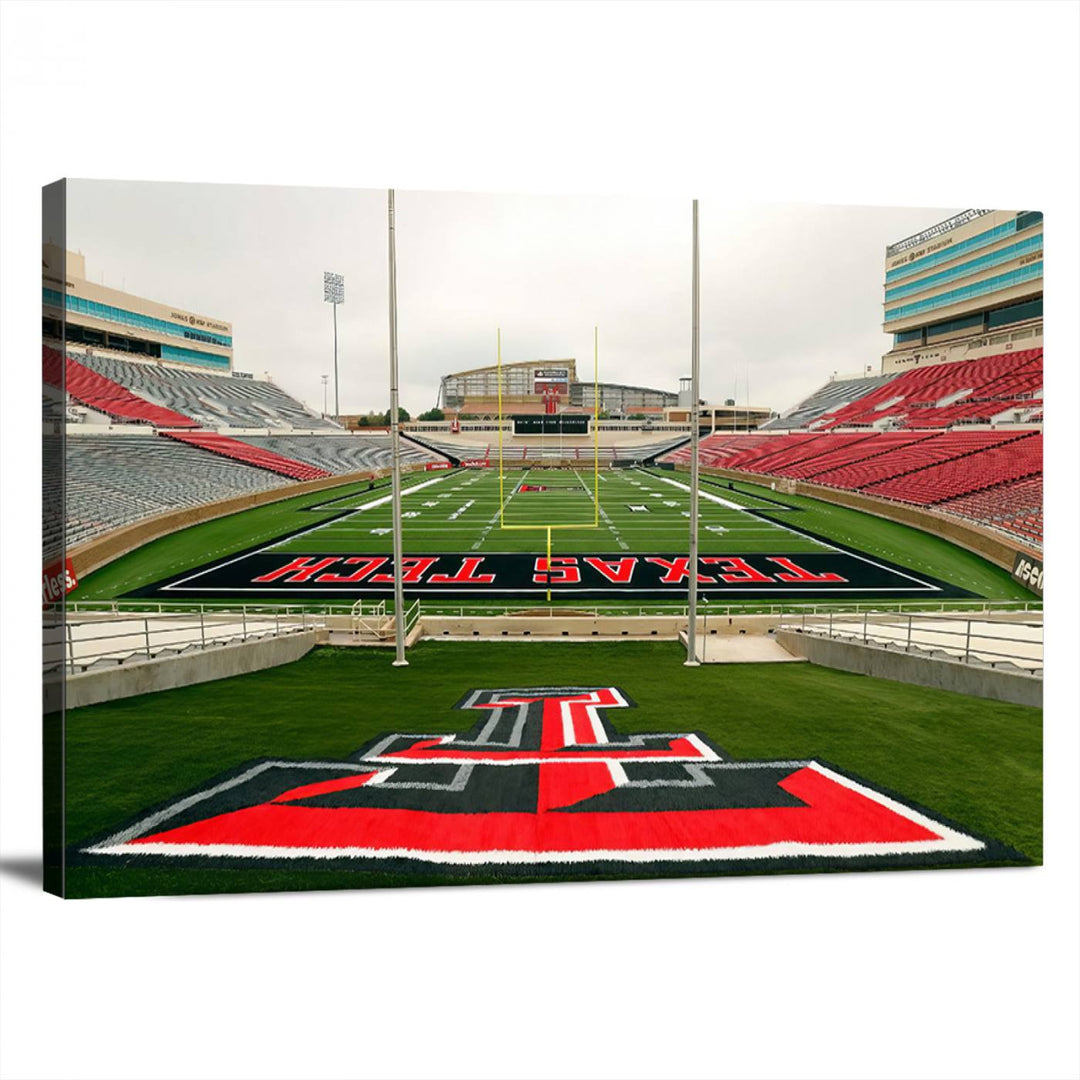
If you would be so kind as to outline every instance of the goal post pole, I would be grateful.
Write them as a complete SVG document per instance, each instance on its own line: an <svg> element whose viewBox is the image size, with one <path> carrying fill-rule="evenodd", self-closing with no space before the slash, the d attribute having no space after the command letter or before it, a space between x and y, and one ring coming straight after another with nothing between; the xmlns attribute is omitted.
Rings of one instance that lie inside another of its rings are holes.
<svg viewBox="0 0 1080 1080"><path fill-rule="evenodd" d="M548 587L546 595L547 602L551 603L551 591L550 586L551 564L552 546L551 529L550 525L547 529L547 550L546 559L547 579Z"/></svg>

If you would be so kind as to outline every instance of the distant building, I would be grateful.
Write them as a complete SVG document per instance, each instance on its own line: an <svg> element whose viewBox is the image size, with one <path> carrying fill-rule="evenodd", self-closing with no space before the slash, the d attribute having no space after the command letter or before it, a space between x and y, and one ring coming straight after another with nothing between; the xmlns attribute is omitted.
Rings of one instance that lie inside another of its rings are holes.
<svg viewBox="0 0 1080 1080"><path fill-rule="evenodd" d="M502 412L504 416L552 413L593 413L599 392L599 410L615 417L639 414L661 418L666 407L677 405L677 393L657 389L612 383L601 383L597 386L590 380L578 381L575 359L521 361L502 365ZM451 418L463 415L486 419L495 418L499 412L499 367L493 365L442 376L437 404Z"/></svg>
<svg viewBox="0 0 1080 1080"><path fill-rule="evenodd" d="M227 374L232 373L233 353L232 324L222 319L197 313L91 282L86 277L84 256L47 243L43 247L43 336L58 339L63 335L68 343L108 349L131 355L133 359L150 359ZM66 315L66 328L61 323Z"/></svg>
<svg viewBox="0 0 1080 1080"><path fill-rule="evenodd" d="M882 375L907 370L913 367L1041 346L1043 333L1043 214L1033 211L967 210L922 232L890 245L886 250L883 329L892 336L892 348L882 357Z"/></svg>
<svg viewBox="0 0 1080 1080"><path fill-rule="evenodd" d="M699 405L699 427L703 432L706 428L710 432L738 432L754 430L765 424L775 414L769 407L727 404L715 405L703 403ZM664 422L676 424L689 424L691 419L690 402L664 409Z"/></svg>

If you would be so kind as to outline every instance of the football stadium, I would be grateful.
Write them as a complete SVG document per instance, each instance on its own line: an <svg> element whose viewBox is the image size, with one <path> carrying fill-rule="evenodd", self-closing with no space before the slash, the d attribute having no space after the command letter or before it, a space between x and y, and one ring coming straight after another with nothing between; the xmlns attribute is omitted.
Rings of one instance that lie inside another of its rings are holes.
<svg viewBox="0 0 1080 1080"><path fill-rule="evenodd" d="M800 401L772 401L767 374L757 376L758 404L701 400L689 375L675 387L639 385L606 360L601 326L591 356L507 360L493 324L487 364L448 373L432 389L443 419L390 423L355 428L235 365L253 366L224 311L208 316L88 281L83 256L49 244L43 252L43 433L46 467L43 599L46 609L46 754L64 763L63 839L46 858L51 889L71 897L945 866L1031 865L1041 862L1043 427L1042 214L970 209L887 246L882 270L884 354L849 358L850 374L821 372L818 388Z"/></svg>

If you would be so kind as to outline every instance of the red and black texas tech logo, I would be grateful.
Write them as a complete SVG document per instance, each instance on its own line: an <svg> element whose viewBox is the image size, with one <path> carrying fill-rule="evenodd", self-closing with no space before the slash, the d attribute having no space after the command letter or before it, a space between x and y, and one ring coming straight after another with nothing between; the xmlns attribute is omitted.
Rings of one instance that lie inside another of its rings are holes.
<svg viewBox="0 0 1080 1080"><path fill-rule="evenodd" d="M134 864L165 859L249 866L261 860L389 869L487 868L491 873L682 873L744 870L944 864L1023 860L1018 853L959 829L818 761L734 761L699 734L671 732L620 736L608 713L634 704L616 687L548 687L471 691L456 704L477 716L473 728L459 735L390 734L379 738L346 761L254 761L80 849L81 858Z"/></svg>

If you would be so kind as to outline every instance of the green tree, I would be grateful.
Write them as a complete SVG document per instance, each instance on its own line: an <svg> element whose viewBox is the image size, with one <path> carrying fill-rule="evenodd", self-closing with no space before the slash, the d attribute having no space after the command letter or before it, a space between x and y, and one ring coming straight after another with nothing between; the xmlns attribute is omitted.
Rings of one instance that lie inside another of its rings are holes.
<svg viewBox="0 0 1080 1080"><path fill-rule="evenodd" d="M423 422L436 422L445 420L445 413L440 409L436 407L428 410L418 415L417 420Z"/></svg>

